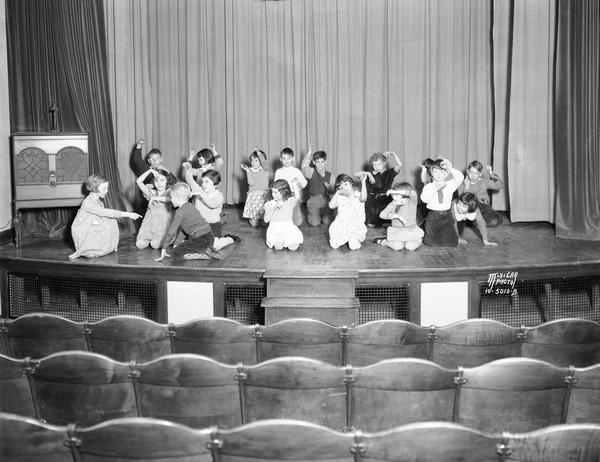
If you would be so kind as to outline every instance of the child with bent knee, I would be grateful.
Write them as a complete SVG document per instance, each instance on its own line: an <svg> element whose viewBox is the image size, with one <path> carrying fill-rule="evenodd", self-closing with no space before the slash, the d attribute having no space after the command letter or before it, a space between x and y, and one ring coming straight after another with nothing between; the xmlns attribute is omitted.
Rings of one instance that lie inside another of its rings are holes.
<svg viewBox="0 0 600 462"><path fill-rule="evenodd" d="M467 176L458 188L458 194L469 192L476 195L478 203L478 208L488 227L495 227L502 223L502 217L498 212L494 210L490 204L489 191L497 191L504 188L504 183L500 177L494 173L490 165L486 166L485 171L482 163L476 160L467 165Z"/></svg>
<svg viewBox="0 0 600 462"><path fill-rule="evenodd" d="M247 182L249 187L243 211L243 218L247 218L251 227L257 227L264 214L264 205L269 192L268 181L268 172L263 165L263 161L267 166L267 157L264 151L257 148L250 154L250 168L245 163L240 166L246 173Z"/></svg>
<svg viewBox="0 0 600 462"><path fill-rule="evenodd" d="M301 195L302 189L307 186L307 181L300 170L292 165L294 158L294 152L290 147L286 147L281 150L280 159L282 165L283 166L276 170L274 180L286 180L293 195L297 200L293 212L293 223L297 226L302 225L303 219L300 207Z"/></svg>
<svg viewBox="0 0 600 462"><path fill-rule="evenodd" d="M163 240L172 216L172 209L167 196L167 177L158 170L149 169L140 176L136 182L140 190L148 202L147 210L145 214L136 239L136 248L141 249L147 248L149 245L154 249L160 249ZM152 176L152 186L146 185L146 181L149 176Z"/></svg>
<svg viewBox="0 0 600 462"><path fill-rule="evenodd" d="M459 244L467 244L467 241L461 237L464 230L464 227L467 222L474 222L478 228L485 246L497 246L497 244L488 240L487 228L485 220L479 208L477 197L472 193L462 193L458 199L453 201L451 209L455 222L456 230L459 237Z"/></svg>
<svg viewBox="0 0 600 462"><path fill-rule="evenodd" d="M333 209L337 209L337 216L329 228L330 246L335 249L343 245L347 244L351 250L356 250L361 247L361 243L365 240L367 231L365 223L365 202L367 199L367 189L366 184L367 178L367 174L363 173L361 177L361 187L360 192L355 190L353 178L346 174L341 174L337 176L335 184L336 191L329 203L329 208Z"/></svg>
<svg viewBox="0 0 600 462"><path fill-rule="evenodd" d="M266 235L266 243L269 248L273 248L279 250L286 248L293 251L297 250L303 242L303 235L299 228L294 224L293 217L294 209L298 204L298 198L293 195L289 183L285 180L280 179L273 182L271 186L271 193L272 199L265 203L265 208L264 221L269 224Z"/></svg>
<svg viewBox="0 0 600 462"><path fill-rule="evenodd" d="M392 202L380 213L380 217L385 220L391 220L391 225L387 229L387 238L377 238L373 241L378 244L386 246L394 250L415 250L421 246L424 233L422 229L417 225L417 213L418 197L411 184L406 182L395 183L387 193L392 198Z"/></svg>
<svg viewBox="0 0 600 462"><path fill-rule="evenodd" d="M307 221L310 226L318 226L321 224L328 226L331 222L331 211L328 206L331 187L331 172L326 171L327 155L325 151L319 151L313 152L313 147L311 144L302 162L301 169L304 176L308 181L308 188L310 196L307 202Z"/></svg>

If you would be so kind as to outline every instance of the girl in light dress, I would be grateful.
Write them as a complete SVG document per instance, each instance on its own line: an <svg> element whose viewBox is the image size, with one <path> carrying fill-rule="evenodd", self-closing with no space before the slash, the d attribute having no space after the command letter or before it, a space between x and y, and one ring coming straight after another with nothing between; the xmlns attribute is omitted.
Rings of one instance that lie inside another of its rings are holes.
<svg viewBox="0 0 600 462"><path fill-rule="evenodd" d="M271 191L272 199L265 203L265 207L264 221L269 224L266 235L266 243L269 248L273 248L279 250L286 248L293 251L297 250L303 242L303 236L301 230L293 223L293 212L298 203L298 198L293 195L289 183L285 180L275 180L271 186Z"/></svg>
<svg viewBox="0 0 600 462"><path fill-rule="evenodd" d="M335 188L336 191L329 203L329 208L334 209L338 209L336 218L329 227L330 245L332 248L336 249L343 245L347 244L351 250L356 250L361 247L361 243L365 240L367 231L365 224L365 202L367 199L367 190L366 186L367 174L361 174L361 187L360 192L355 190L352 177L346 174L341 174L336 177Z"/></svg>
<svg viewBox="0 0 600 462"><path fill-rule="evenodd" d="M118 218L128 218L136 220L142 217L136 213L105 208L103 201L108 192L109 182L102 175L92 174L86 181L86 187L89 193L83 201L72 225L71 232L76 251L68 257L74 259L82 256L90 258L94 258L106 255L117 250L119 238Z"/></svg>
<svg viewBox="0 0 600 462"><path fill-rule="evenodd" d="M267 155L261 150L257 148L250 154L250 167L242 163L241 168L246 172L247 182L249 187L243 211L243 217L248 219L251 227L257 227L264 214L264 206L269 190L268 184L269 178L269 172L263 168L263 160L267 165Z"/></svg>
<svg viewBox="0 0 600 462"><path fill-rule="evenodd" d="M152 168L140 175L136 182L140 190L148 202L148 206L138 233L136 241L136 248L141 249L147 248L149 245L154 249L160 249L163 240L172 217L172 209L167 196L167 177ZM149 174L153 176L152 187L144 183Z"/></svg>

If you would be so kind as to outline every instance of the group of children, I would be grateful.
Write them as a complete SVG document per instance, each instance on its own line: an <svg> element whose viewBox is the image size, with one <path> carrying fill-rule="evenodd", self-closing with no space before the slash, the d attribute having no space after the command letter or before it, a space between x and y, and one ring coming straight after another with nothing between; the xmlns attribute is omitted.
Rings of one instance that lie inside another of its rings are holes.
<svg viewBox="0 0 600 462"><path fill-rule="evenodd" d="M307 221L310 226L329 226L329 245L335 249L347 244L351 250L359 249L366 238L368 227L387 226L386 235L377 238L372 242L397 250L414 250L425 244L435 246L454 246L466 242L461 237L465 222L474 221L486 246L496 246L487 237L487 226L497 226L503 218L489 206L488 190L500 190L504 183L491 169L476 161L469 163L466 179L446 158L426 159L421 166L423 187L420 199L426 210L423 230L419 218L419 196L410 183L394 181L403 164L394 152L376 153L371 156L369 170L356 172L353 176L341 174L333 180L332 173L326 170L327 154L323 151L314 151L311 144L299 169L293 166L295 152L286 146L279 155L281 167L276 170L273 182L269 185L268 158L264 151L257 148L249 155L249 164L241 164L249 187L242 215L254 227L267 223L266 244L269 248L297 250L304 240L300 227L303 221L300 204L303 189L308 188ZM221 181L220 168L224 161L214 148L191 151L187 161L182 164L185 174L185 182L181 182L163 165L160 151L152 148L145 163L141 152L144 142L141 138L134 151L132 166L138 173L137 186L149 204L137 236L136 245L140 250L149 246L162 250L157 262L169 256L175 259L223 259L219 250L240 240L237 236L223 234L222 213L224 196L216 187ZM101 256L116 250L119 236L116 218L140 219L140 214L106 209L101 200L108 193L108 181L99 175L91 175L86 184L89 194L82 204L71 230L76 250L69 258Z"/></svg>

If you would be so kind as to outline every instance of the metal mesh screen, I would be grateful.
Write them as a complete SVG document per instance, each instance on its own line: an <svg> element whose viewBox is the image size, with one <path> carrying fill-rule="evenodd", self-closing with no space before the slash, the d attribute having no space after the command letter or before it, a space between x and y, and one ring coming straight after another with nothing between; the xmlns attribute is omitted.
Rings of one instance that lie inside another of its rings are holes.
<svg viewBox="0 0 600 462"><path fill-rule="evenodd" d="M388 287L369 286L355 287L355 296L359 299L360 303L358 318L358 323L361 324L371 321L385 319L393 319L408 320L409 303L408 296L408 285Z"/></svg>
<svg viewBox="0 0 600 462"><path fill-rule="evenodd" d="M157 320L157 304L155 283L121 280L117 281L98 279L80 279L33 274L9 273L8 277L9 293L9 317L15 318L27 313L38 312L56 314L77 321L97 321L109 316L120 315L133 315L140 316L153 320Z"/></svg>
<svg viewBox="0 0 600 462"><path fill-rule="evenodd" d="M262 300L266 295L266 288L262 285L228 285L225 286L225 317L247 325L264 324L264 308L261 307Z"/></svg>
<svg viewBox="0 0 600 462"><path fill-rule="evenodd" d="M535 325L561 318L574 317L600 321L600 276L595 277L561 278L539 281L517 281L511 293L486 293L488 286L487 282L480 282L481 301L480 308L481 317L501 321L513 326L528 325Z"/></svg>

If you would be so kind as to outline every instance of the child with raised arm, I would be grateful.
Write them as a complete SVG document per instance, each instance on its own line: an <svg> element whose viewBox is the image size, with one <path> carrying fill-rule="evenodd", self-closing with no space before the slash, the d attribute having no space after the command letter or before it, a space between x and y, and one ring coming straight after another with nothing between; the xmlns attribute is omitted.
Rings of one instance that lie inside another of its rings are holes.
<svg viewBox="0 0 600 462"><path fill-rule="evenodd" d="M118 249L119 236L118 218L129 218L135 220L141 218L140 214L105 208L103 201L108 192L109 182L104 177L98 174L91 174L86 181L86 188L89 192L88 196L83 200L71 228L72 236L76 251L68 257L74 259L80 257L94 258L106 255Z"/></svg>
<svg viewBox="0 0 600 462"><path fill-rule="evenodd" d="M307 181L300 170L292 165L294 157L294 153L292 149L288 147L282 149L280 156L280 160L283 166L276 170L274 180L276 181L281 179L287 181L293 195L296 199L296 204L293 211L293 222L296 226L300 226L303 221L302 215L300 210L301 190L307 186Z"/></svg>
<svg viewBox="0 0 600 462"><path fill-rule="evenodd" d="M363 173L361 180L361 187L360 192L355 190L353 178L345 174L338 175L335 182L335 192L329 203L329 208L338 210L337 216L329 228L330 246L335 249L347 243L351 250L356 250L361 247L361 243L365 240L367 231L365 224L365 202L367 199L367 190L366 186L367 174Z"/></svg>
<svg viewBox="0 0 600 462"><path fill-rule="evenodd" d="M161 151L157 148L152 148L149 152L145 160L142 149L146 142L144 138L139 138L132 155L131 166L135 173L138 177L150 169L154 170L166 177L168 186L177 183L176 177L171 172L163 163L164 160ZM147 183L152 181L152 178L145 177Z"/></svg>
<svg viewBox="0 0 600 462"><path fill-rule="evenodd" d="M149 245L154 249L160 249L163 240L172 216L172 209L167 196L167 178L157 170L153 169L149 169L140 176L136 182L140 190L148 202L148 206L138 233L136 241L136 248L141 249L147 248ZM149 176L152 177L152 186L147 185L145 182Z"/></svg>
<svg viewBox="0 0 600 462"><path fill-rule="evenodd" d="M422 229L417 225L417 213L418 197L411 184L406 182L394 183L391 188L387 193L393 199L380 214L381 219L391 220L391 225L387 229L387 238L376 238L373 242L390 248L394 250L415 250L421 246L424 233Z"/></svg>
<svg viewBox="0 0 600 462"><path fill-rule="evenodd" d="M311 144L308 151L304 157L301 166L301 170L304 176L308 181L308 188L310 196L307 202L307 221L310 226L319 226L321 223L327 226L331 223L331 211L328 206L331 188L331 172L326 171L327 155L325 151L319 151L313 152L313 147Z"/></svg>
<svg viewBox="0 0 600 462"><path fill-rule="evenodd" d="M217 152L214 143L211 143L210 148L204 148L196 152L194 149L190 150L188 160L181 165L186 170L191 169L193 177L201 176L205 171L214 170L220 171L224 163L222 156Z"/></svg>
<svg viewBox="0 0 600 462"><path fill-rule="evenodd" d="M261 150L257 148L250 154L250 168L245 163L240 166L246 173L247 182L249 187L243 211L243 217L248 219L251 226L254 227L258 226L260 220L264 214L264 205L269 191L268 176L268 171L264 169L263 162L267 165L267 155Z"/></svg>
<svg viewBox="0 0 600 462"><path fill-rule="evenodd" d="M459 237L459 244L467 244L466 240L461 238L465 224L468 221L474 222L478 228L485 246L497 246L497 244L488 240L486 223L482 214L479 209L477 197L472 193L462 193L458 199L453 201L451 209L455 222L456 230Z"/></svg>
<svg viewBox="0 0 600 462"><path fill-rule="evenodd" d="M362 177L363 173L366 173L368 178L367 187L367 199L365 204L366 222L367 226L371 227L382 226L384 223L380 216L381 211L388 205L391 199L386 193L391 187L397 173L401 170L402 164L396 153L389 151L383 153L376 153L371 156L370 161L370 171L366 172L355 172L355 176ZM394 158L395 164L392 168L389 165L390 156Z"/></svg>
<svg viewBox="0 0 600 462"><path fill-rule="evenodd" d="M223 256L214 246L215 240L209 225L202 217L198 211L189 201L191 190L187 183L177 183L170 188L169 193L172 204L176 211L161 245L161 256L155 261L160 261L167 257L171 257L176 260L190 260L203 259L222 260ZM174 245L169 254L168 247Z"/></svg>
<svg viewBox="0 0 600 462"><path fill-rule="evenodd" d="M425 230L424 243L432 246L453 247L458 245L458 236L450 208L453 194L463 180L463 174L452 167L451 162L441 157L435 160L428 158L422 163L422 169L427 171L430 182L424 185L421 195L421 199L426 206L428 211L425 221Z"/></svg>
<svg viewBox="0 0 600 462"><path fill-rule="evenodd" d="M264 221L269 224L266 235L266 243L269 248L280 250L287 248L292 251L296 251L303 242L303 236L301 230L293 223L293 211L299 200L292 194L290 186L287 181L279 179L273 182L271 186L271 191L272 199L265 203L265 210Z"/></svg>
<svg viewBox="0 0 600 462"><path fill-rule="evenodd" d="M495 227L502 223L502 217L498 212L494 210L490 204L489 191L497 191L504 188L504 183L500 177L494 173L492 168L489 164L484 170L483 166L480 161L475 160L468 165L467 170L467 176L458 188L459 195L465 192L473 193L477 197L478 203L478 208L488 227Z"/></svg>

